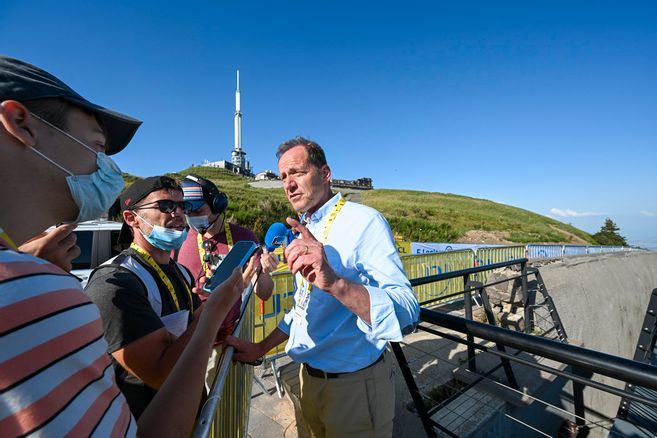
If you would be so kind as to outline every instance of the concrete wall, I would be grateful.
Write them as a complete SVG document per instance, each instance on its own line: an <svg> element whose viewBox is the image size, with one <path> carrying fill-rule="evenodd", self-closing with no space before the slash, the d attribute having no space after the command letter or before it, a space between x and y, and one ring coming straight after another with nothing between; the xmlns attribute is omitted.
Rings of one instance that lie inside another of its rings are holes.
<svg viewBox="0 0 657 438"><path fill-rule="evenodd" d="M553 299L569 338L581 341L586 348L632 359L647 307L651 291L657 287L657 252L626 252L571 257L533 262L533 266L538 267L548 290ZM585 403L590 410L612 418L616 415L620 399L587 387L585 391ZM597 380L619 387L625 387L612 379L601 378Z"/></svg>

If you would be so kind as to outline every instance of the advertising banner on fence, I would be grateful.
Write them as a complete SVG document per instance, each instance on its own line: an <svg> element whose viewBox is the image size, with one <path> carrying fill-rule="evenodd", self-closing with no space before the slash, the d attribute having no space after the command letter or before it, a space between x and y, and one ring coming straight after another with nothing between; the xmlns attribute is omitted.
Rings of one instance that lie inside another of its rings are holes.
<svg viewBox="0 0 657 438"><path fill-rule="evenodd" d="M482 244L458 243L445 243L423 242L410 242L410 255L438 253L468 249L475 251L480 248L498 247L502 245Z"/></svg>

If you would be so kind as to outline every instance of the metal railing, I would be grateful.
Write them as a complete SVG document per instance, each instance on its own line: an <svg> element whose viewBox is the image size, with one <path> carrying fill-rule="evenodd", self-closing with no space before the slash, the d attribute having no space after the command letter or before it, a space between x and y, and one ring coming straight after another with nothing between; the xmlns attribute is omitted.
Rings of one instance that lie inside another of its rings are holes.
<svg viewBox="0 0 657 438"><path fill-rule="evenodd" d="M231 345L222 350L216 369L216 373L207 398L202 407L192 435L196 438L215 437L245 437L247 433L253 375L253 366L231 361L235 350ZM249 341L253 341L254 319L254 306L255 300L250 299L253 294L253 283L244 291L242 304L240 310L240 317L233 331L232 335Z"/></svg>
<svg viewBox="0 0 657 438"><path fill-rule="evenodd" d="M561 337L554 339L511 330L495 326L495 321L489 318L489 324L473 321L468 297L478 291L485 305L486 299L485 288L492 285L476 284L469 280L484 270L497 269L515 264L521 266L519 276L523 278L524 301L525 310L533 305L527 294L527 276L536 275L540 279L537 269L526 267L526 259L496 264L412 280L412 285L416 286L459 276L463 278L467 287L460 292L465 308L465 318L426 308L421 308L419 330L467 346L466 372L479 377L471 384L456 388L454 395L432 407L424 403L431 398L420 392L414 378L413 373L399 344L393 344L393 348L417 411L427 436L436 436L437 429L449 436L458 435L431 417L440 409L446 407L447 403L471 389L478 383L485 380L541 403L572 419L570 429L573 436L590 424L602 427L599 423L592 423L586 419L583 401L583 389L588 387L603 391L652 409L657 409L657 400L627 389L622 389L591 379L594 374L627 383L628 387L641 387L657 392L657 367L647 364L568 344ZM573 383L573 412L569 412L518 389L513 372L509 373L509 362L539 370L569 380ZM476 367L474 349L500 358L500 365L490 370L484 371ZM508 384L502 383L491 378L491 373L504 365ZM527 355L551 360L566 367L545 365L535 360L529 360ZM541 435L550 436L504 412L505 416ZM525 330L531 327L529 315L525 312ZM516 349L514 353L507 352L505 348ZM475 343L474 338L481 339L484 343ZM557 317L556 324L561 324ZM410 343L405 348L412 348Z"/></svg>
<svg viewBox="0 0 657 438"><path fill-rule="evenodd" d="M266 301L260 300L256 310L254 338L254 342L259 342L275 329L278 325L287 311L291 310L294 304L293 297L295 289L294 276L288 271L282 271L271 274L274 285L271 297ZM284 353L285 344L281 344L271 349L265 356L265 359Z"/></svg>
<svg viewBox="0 0 657 438"><path fill-rule="evenodd" d="M454 252L452 248L458 250L472 250L475 254L476 265L500 262L514 258L526 257L530 259L541 258L561 257L565 256L634 251L639 249L626 246L607 246L560 244L542 244L508 245L460 244L421 242L398 242L399 246L404 246L404 255L412 256L449 253Z"/></svg>
<svg viewBox="0 0 657 438"><path fill-rule="evenodd" d="M635 251L635 248L624 246L605 246L583 245L560 245L554 244L550 245L532 244L528 244L526 247L526 257L531 259L538 258L550 258L576 255L597 254L615 252L620 252Z"/></svg>
<svg viewBox="0 0 657 438"><path fill-rule="evenodd" d="M441 253L424 254L411 256L402 256L401 259L405 272L409 280L440 274L447 272L462 270L473 266L474 254L473 250L460 250ZM439 281L428 284L419 285L413 288L414 293L420 302L426 302L441 301L455 292L463 289L464 285L461 278L459 276L447 278L443 281Z"/></svg>

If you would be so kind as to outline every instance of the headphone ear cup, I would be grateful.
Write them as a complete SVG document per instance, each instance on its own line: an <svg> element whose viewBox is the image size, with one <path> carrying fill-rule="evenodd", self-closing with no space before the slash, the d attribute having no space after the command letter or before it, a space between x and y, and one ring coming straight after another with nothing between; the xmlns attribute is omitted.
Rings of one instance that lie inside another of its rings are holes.
<svg viewBox="0 0 657 438"><path fill-rule="evenodd" d="M213 199L212 206L212 210L214 214L219 214L223 213L226 209L228 205L228 199L224 192L218 192Z"/></svg>

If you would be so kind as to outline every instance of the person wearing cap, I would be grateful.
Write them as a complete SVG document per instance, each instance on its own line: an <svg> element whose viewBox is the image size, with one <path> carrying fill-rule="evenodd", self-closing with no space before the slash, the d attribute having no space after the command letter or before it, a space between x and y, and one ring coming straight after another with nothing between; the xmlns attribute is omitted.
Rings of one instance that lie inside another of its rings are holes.
<svg viewBox="0 0 657 438"><path fill-rule="evenodd" d="M199 358L208 357L216 331L242 290L239 270L220 287L222 291L206 301L195 332L178 364L156 398L138 421L130 414L127 403L115 382L98 310L84 293L77 279L45 260L18 251L17 247L53 224L94 219L107 210L124 186L120 171L108 156L120 151L128 144L141 122L101 107L86 100L59 79L44 70L14 58L0 56L0 176L0 195L8 207L0 209L0 404L0 431L3 436L41 435L45 436L136 435L138 428L141 435L189 434L202 393L205 365Z"/></svg>
<svg viewBox="0 0 657 438"><path fill-rule="evenodd" d="M235 359L250 362L287 339L286 353L295 361L300 363L300 404L303 417L316 437L362 436L373 437L392 436L395 400L394 380L392 374L392 358L386 352L387 342L400 340L414 329L419 317L419 305L404 272L389 225L383 216L372 208L345 200L340 193L334 194L330 188L331 174L323 149L315 142L298 136L282 144L277 151L279 172L287 198L299 216L299 220L288 217L287 222L298 235L284 250L290 270L296 275L294 306L272 332L258 344L228 336L226 343L236 348Z"/></svg>
<svg viewBox="0 0 657 438"><path fill-rule="evenodd" d="M119 243L131 242L130 247L97 268L91 273L85 290L100 310L105 334L113 360L118 384L127 399L133 414L138 419L168 375L194 331L196 318L194 312L200 312L200 301L197 294L192 292L195 284L193 276L184 266L171 259L171 252L180 248L187 235L184 214L190 212L190 203L184 201L182 189L174 179L166 176L153 176L135 182L120 196L119 201L124 223L119 235Z"/></svg>
<svg viewBox="0 0 657 438"><path fill-rule="evenodd" d="M184 195L184 201L190 203L191 211L187 213L186 218L190 228L189 233L177 256L177 260L191 271L197 281L201 278L210 276L213 268L219 265L234 243L243 240L259 241L250 229L226 221L226 210L228 206L228 197L210 180L194 175L188 175L181 182ZM256 294L263 302L271 296L274 285L270 275L278 265L278 260L275 255L264 250L258 258L252 257L243 274L245 288L251 280L258 264L263 268L254 287ZM214 377L216 365L224 339L231 334L240 315L241 297L224 321L217 335L215 343L219 347L213 351L208 363L205 387L209 388Z"/></svg>
<svg viewBox="0 0 657 438"><path fill-rule="evenodd" d="M226 222L226 210L228 206L228 198L212 181L193 175L188 175L181 182L184 195L184 201L190 203L190 212L185 215L190 228L188 235L177 256L177 260L189 269L197 280L212 273L210 269L219 265L225 256L230 250L235 242L242 240L258 241L253 231L233 223ZM270 275L279 263L275 255L264 250L257 259L253 257L247 266L243 275L246 287L251 279L258 265L263 268L255 286L255 291L258 297L265 301L271 296L274 284ZM216 341L222 341L232 330L234 323L239 316L241 299L236 304L222 326Z"/></svg>

